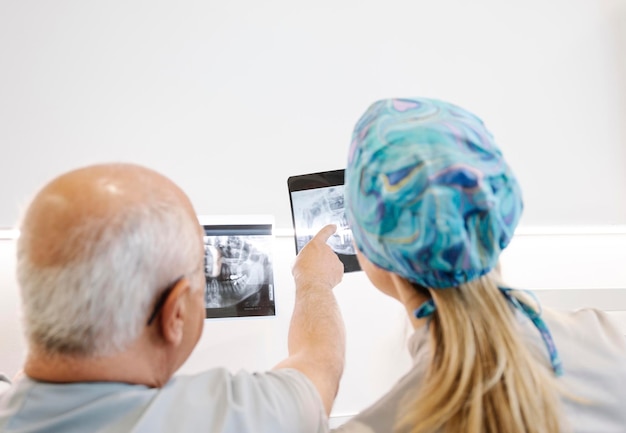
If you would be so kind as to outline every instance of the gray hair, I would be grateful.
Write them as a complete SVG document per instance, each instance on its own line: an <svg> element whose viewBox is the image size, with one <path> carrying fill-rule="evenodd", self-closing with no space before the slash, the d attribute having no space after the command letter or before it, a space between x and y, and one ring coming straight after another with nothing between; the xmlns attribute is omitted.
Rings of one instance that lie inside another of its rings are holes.
<svg viewBox="0 0 626 433"><path fill-rule="evenodd" d="M183 275L191 278L192 287L203 288L199 268L202 264L202 238L199 224L193 224L189 210L165 192L162 197L154 197L124 206L109 219L94 217L83 221L70 229L60 245L56 245L53 254L74 258L64 263L51 266L39 266L31 260L29 246L38 244L27 226L22 228L17 247L17 275L22 297L24 328L28 342L52 353L98 356L112 354L125 349L139 336L160 293L175 280Z"/></svg>

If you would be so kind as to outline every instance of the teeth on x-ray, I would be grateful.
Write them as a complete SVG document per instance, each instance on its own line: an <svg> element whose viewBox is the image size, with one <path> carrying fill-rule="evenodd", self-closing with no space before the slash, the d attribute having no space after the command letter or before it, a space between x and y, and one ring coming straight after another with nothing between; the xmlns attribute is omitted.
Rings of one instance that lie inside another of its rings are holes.
<svg viewBox="0 0 626 433"><path fill-rule="evenodd" d="M205 294L205 300L206 308L224 308L233 306L245 300L258 292L266 285L271 284L269 261L267 252L254 245L254 236L227 235L229 236L205 236L205 274L207 282Z"/></svg>
<svg viewBox="0 0 626 433"><path fill-rule="evenodd" d="M302 209L300 219L307 228L302 237L302 245L310 240L317 231L327 224L334 224L338 227L336 233L329 238L328 243L335 252L342 254L355 254L356 252L353 245L351 232L345 214L343 188L333 187L322 190L310 192L316 194L315 198L308 207Z"/></svg>

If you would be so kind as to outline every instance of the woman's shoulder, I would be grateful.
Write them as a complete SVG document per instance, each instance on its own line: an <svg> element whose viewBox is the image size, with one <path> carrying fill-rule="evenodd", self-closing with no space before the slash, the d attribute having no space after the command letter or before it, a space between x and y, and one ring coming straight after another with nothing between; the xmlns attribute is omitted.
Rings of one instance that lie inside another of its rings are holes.
<svg viewBox="0 0 626 433"><path fill-rule="evenodd" d="M594 308L582 308L577 310L563 311L545 308L542 314L553 336L559 352L571 363L582 361L586 358L593 358L595 364L599 360L607 367L614 364L626 366L626 337L614 319L605 311ZM591 364L591 359L587 360Z"/></svg>
<svg viewBox="0 0 626 433"><path fill-rule="evenodd" d="M626 350L626 339L624 333L620 330L616 321L605 311L595 308L582 308L575 310L567 311L545 308L543 314L550 327L561 333L574 336L585 336L602 335L610 340L619 346L623 346Z"/></svg>

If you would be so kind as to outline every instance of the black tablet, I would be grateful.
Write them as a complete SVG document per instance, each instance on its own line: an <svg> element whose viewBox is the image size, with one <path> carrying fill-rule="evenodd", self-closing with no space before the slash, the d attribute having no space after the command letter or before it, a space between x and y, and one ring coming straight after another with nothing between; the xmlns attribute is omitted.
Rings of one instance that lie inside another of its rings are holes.
<svg viewBox="0 0 626 433"><path fill-rule="evenodd" d="M329 238L328 243L338 256L344 265L344 272L350 272L360 270L350 228L345 215L344 200L344 169L290 176L287 180L294 233L296 255L305 244L324 226L328 224L336 224L337 232Z"/></svg>

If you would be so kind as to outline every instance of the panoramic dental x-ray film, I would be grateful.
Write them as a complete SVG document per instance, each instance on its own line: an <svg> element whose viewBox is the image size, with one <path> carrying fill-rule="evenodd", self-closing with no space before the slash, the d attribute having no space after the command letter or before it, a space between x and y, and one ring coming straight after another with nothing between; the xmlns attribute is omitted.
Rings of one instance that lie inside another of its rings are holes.
<svg viewBox="0 0 626 433"><path fill-rule="evenodd" d="M214 219L209 222L203 217L199 218L204 229L205 265L206 286L205 295L206 318L242 317L249 316L275 316L274 284L273 277L273 242L272 223L260 221L256 223L236 221L230 224L221 223Z"/></svg>

